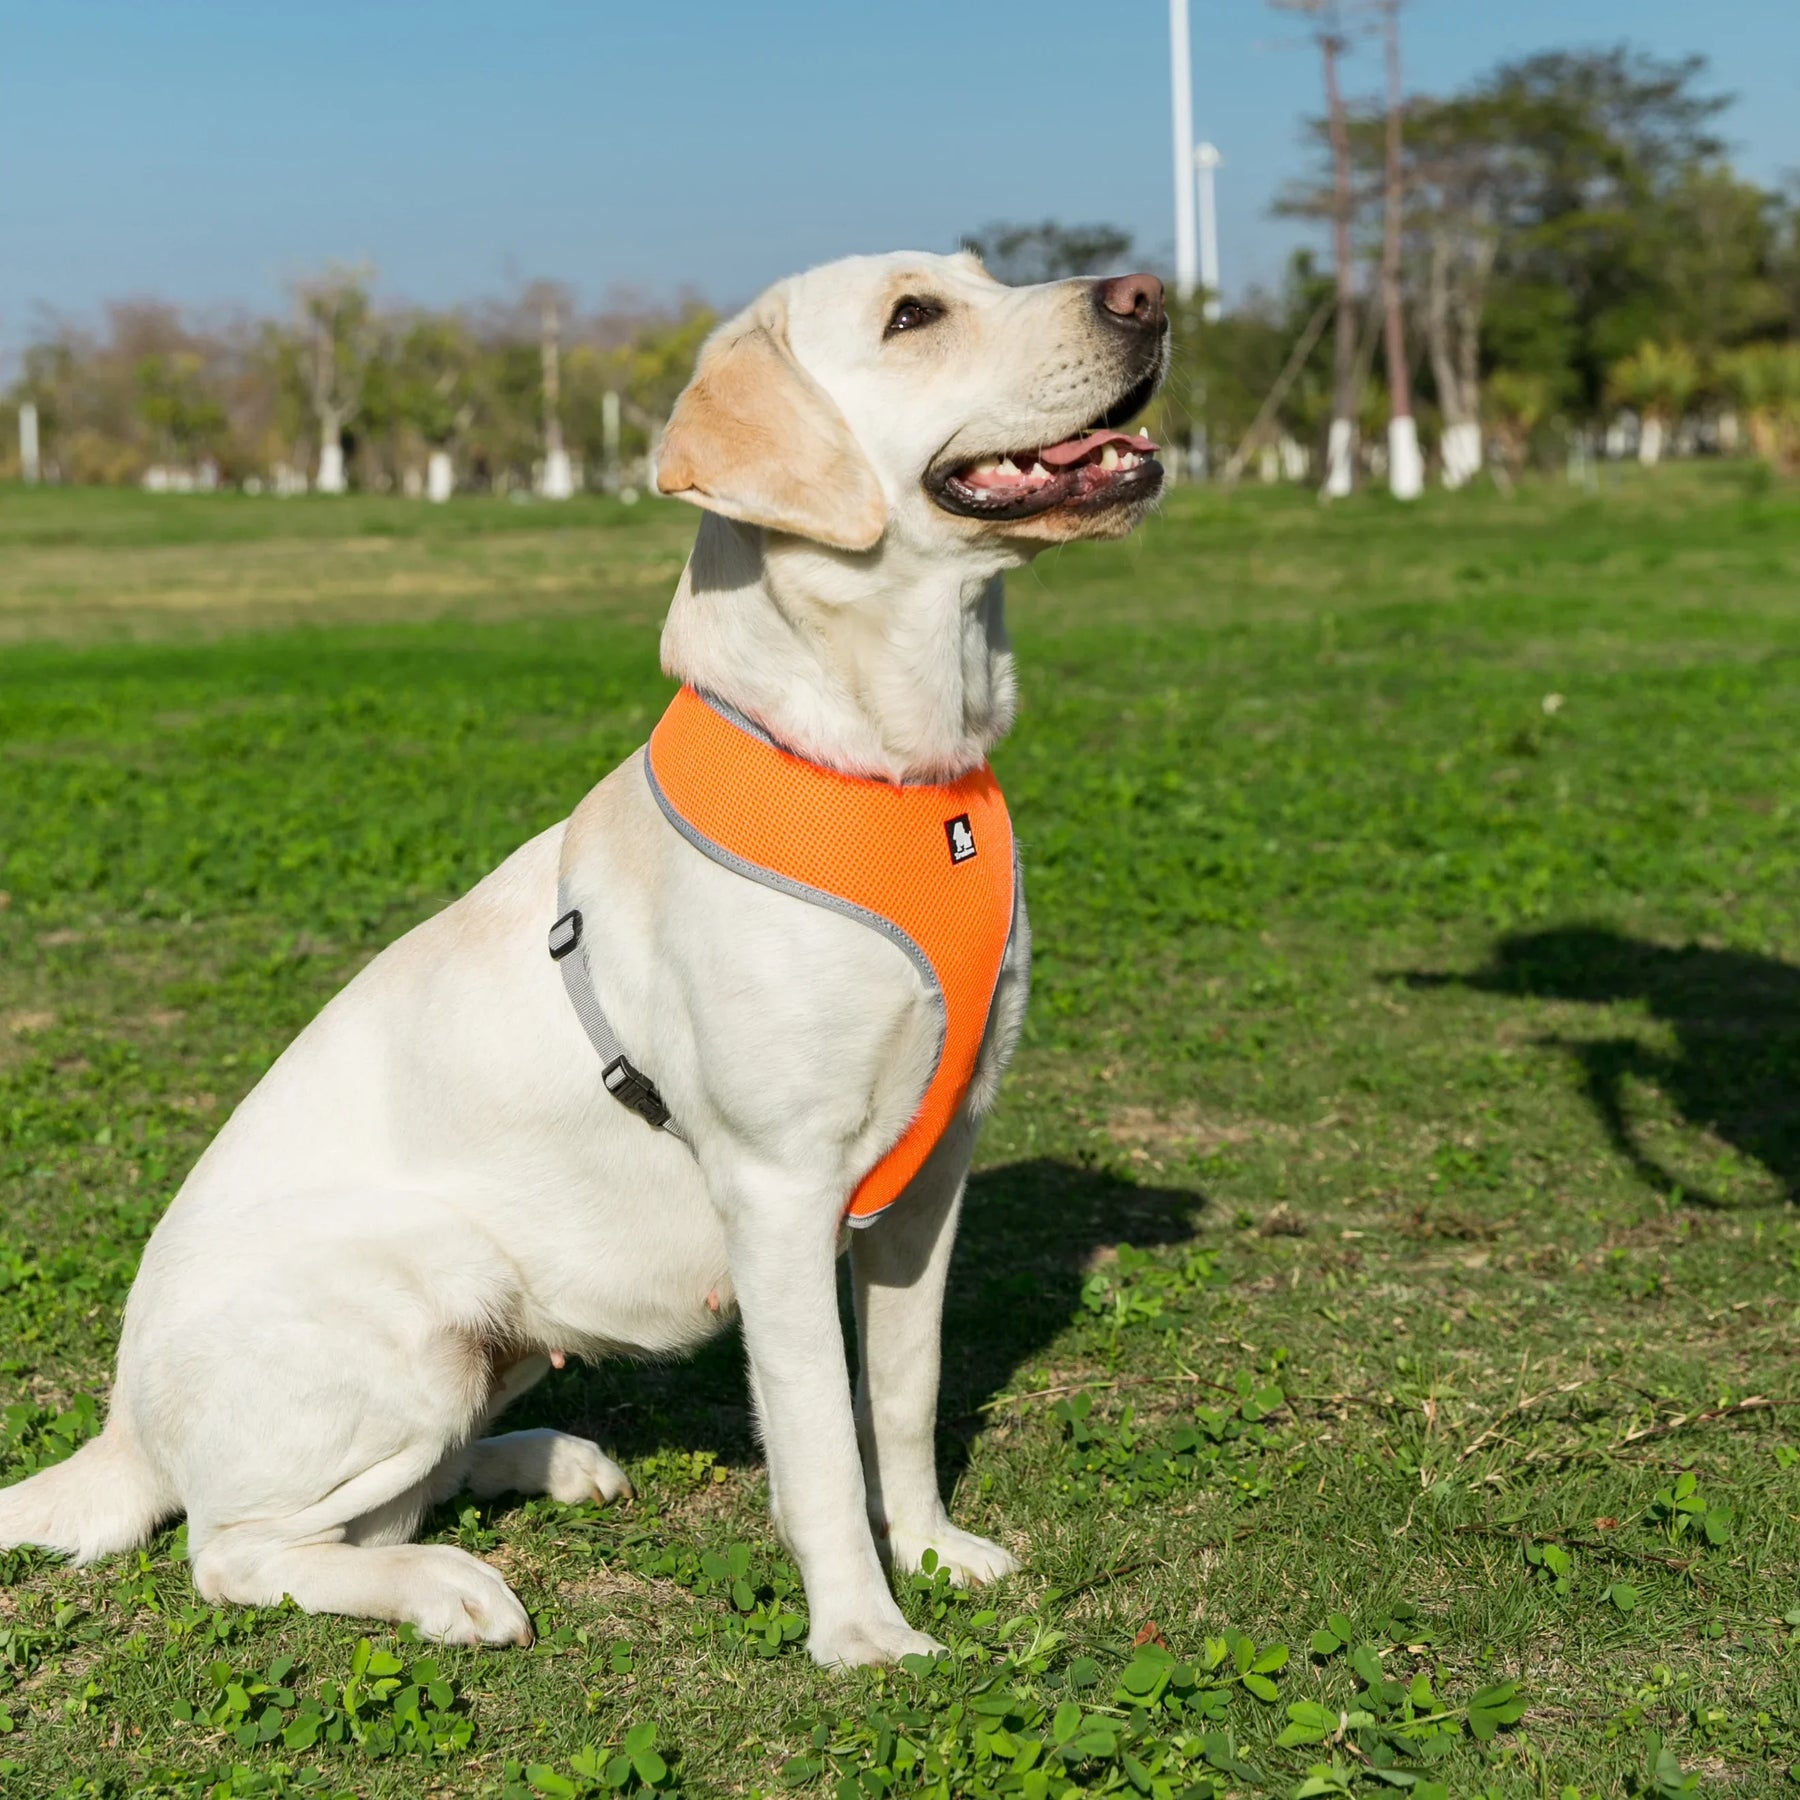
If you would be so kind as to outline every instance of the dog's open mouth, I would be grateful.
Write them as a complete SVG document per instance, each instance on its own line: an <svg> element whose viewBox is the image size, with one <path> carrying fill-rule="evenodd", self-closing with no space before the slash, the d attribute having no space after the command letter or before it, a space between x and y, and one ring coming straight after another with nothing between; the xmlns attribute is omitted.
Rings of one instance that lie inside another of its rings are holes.
<svg viewBox="0 0 1800 1800"><path fill-rule="evenodd" d="M1100 425L1058 442L1001 456L987 456L927 474L926 487L939 507L968 517L1003 520L1032 516L1057 508L1089 510L1152 499L1162 485L1163 469L1155 459L1158 445L1146 435Z"/></svg>

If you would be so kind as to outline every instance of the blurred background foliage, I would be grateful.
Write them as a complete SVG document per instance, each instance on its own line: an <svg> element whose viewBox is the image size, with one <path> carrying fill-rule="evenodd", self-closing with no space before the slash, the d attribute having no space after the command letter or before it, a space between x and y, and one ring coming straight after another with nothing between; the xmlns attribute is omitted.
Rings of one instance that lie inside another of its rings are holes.
<svg viewBox="0 0 1800 1800"><path fill-rule="evenodd" d="M1663 60L1625 48L1537 54L1502 65L1457 94L1409 96L1405 111L1404 283L1413 386L1426 445L1458 418L1479 419L1489 463L1503 475L1585 445L1654 462L1663 453L1748 452L1790 469L1800 464L1800 174L1771 190L1740 177L1716 128L1729 99L1709 87L1704 59ZM0 477L19 474L18 406L37 407L45 478L68 483L240 484L299 492L318 477L322 443L338 444L348 486L371 492L423 492L427 459L441 452L465 492L525 491L541 483L552 409L579 487L641 482L651 444L719 311L694 293L668 301L620 292L590 311L556 283L536 281L493 303L438 311L383 297L373 269L331 267L297 286L290 317L199 317L152 298L119 300L98 323L45 319L0 404ZM1303 250L1276 291L1252 291L1210 323L1199 299L1174 308L1174 370L1150 422L1161 438L1297 479L1314 463L1332 404L1331 271ZM1374 440L1387 411L1377 306L1385 110L1374 103L1351 106L1364 438ZM966 236L1001 280L1027 282L1112 271L1144 257L1121 229L1047 221L990 224ZM1281 198L1283 213L1318 220L1329 210L1330 165L1324 120L1307 125L1313 169Z"/></svg>

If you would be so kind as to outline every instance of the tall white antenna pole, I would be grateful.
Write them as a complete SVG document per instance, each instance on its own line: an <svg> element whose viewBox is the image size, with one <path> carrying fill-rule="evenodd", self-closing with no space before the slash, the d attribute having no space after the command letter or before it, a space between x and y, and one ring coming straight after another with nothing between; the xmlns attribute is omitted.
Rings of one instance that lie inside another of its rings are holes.
<svg viewBox="0 0 1800 1800"><path fill-rule="evenodd" d="M1214 180L1214 172L1223 160L1221 153L1208 141L1194 146L1193 159L1198 178L1199 256L1199 279L1206 296L1202 315L1207 323L1216 323L1221 314L1219 258Z"/></svg>
<svg viewBox="0 0 1800 1800"><path fill-rule="evenodd" d="M1188 0L1169 0L1174 181L1175 185L1175 248L1177 296L1184 301L1190 298L1196 286L1195 185L1192 115L1191 62Z"/></svg>

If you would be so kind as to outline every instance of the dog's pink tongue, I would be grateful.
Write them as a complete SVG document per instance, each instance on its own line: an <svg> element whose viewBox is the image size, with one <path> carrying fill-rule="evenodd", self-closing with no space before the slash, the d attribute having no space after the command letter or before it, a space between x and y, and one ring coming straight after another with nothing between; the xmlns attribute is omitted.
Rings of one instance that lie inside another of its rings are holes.
<svg viewBox="0 0 1800 1800"><path fill-rule="evenodd" d="M1140 454L1153 454L1158 447L1146 434L1135 435L1119 430L1102 430L1068 439L1061 443L1043 448L1038 454L1040 460L1051 469L1063 469L1078 463L1110 444L1122 446Z"/></svg>

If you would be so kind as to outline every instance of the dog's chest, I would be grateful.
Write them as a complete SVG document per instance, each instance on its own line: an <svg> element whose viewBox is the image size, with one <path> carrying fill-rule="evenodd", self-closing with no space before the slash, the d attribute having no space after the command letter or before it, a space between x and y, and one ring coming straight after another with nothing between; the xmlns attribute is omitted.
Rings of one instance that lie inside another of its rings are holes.
<svg viewBox="0 0 1800 1800"><path fill-rule="evenodd" d="M556 1208L557 1232L527 1247L515 1241L512 1247L522 1279L519 1337L538 1347L591 1357L608 1354L669 1355L695 1347L733 1317L735 1308L723 1228L688 1150L669 1141L653 1147L675 1156L655 1156L631 1171L637 1178ZM650 1128L633 1118L631 1129L650 1138Z"/></svg>

